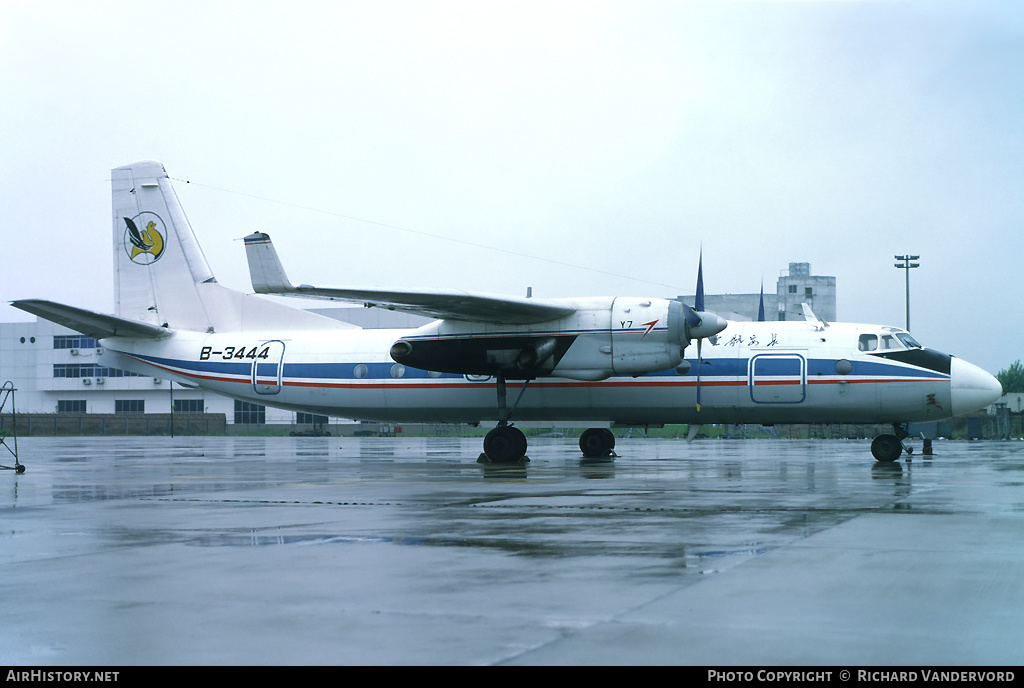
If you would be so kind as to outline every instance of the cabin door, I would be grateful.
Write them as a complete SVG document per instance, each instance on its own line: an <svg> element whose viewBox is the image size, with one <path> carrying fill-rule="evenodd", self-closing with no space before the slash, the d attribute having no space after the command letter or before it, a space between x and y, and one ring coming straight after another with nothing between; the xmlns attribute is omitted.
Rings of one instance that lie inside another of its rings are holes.
<svg viewBox="0 0 1024 688"><path fill-rule="evenodd" d="M756 403L802 403L806 396L806 359L798 354L761 354L751 358L749 373L749 384L751 399Z"/></svg>
<svg viewBox="0 0 1024 688"><path fill-rule="evenodd" d="M285 345L283 341L277 340L268 340L260 343L257 349L257 355L253 362L251 372L253 386L256 393L262 395L277 395L281 390L282 384L283 360Z"/></svg>

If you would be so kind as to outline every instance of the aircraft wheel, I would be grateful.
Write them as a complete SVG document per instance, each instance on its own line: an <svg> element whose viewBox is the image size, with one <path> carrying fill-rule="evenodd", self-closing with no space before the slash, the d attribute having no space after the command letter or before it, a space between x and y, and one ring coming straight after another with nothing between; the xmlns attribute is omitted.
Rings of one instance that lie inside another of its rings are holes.
<svg viewBox="0 0 1024 688"><path fill-rule="evenodd" d="M524 434L516 428L510 426L496 427L486 434L484 441L484 452L491 461L497 463L507 463L515 461L526 455L527 441Z"/></svg>
<svg viewBox="0 0 1024 688"><path fill-rule="evenodd" d="M586 458L598 458L603 457L611 453L615 444L615 438L613 433L608 428L589 428L582 433L579 442L580 449Z"/></svg>
<svg viewBox="0 0 1024 688"><path fill-rule="evenodd" d="M871 447L872 454L877 461L884 462L892 462L898 459L902 453L902 444L896 436L891 434L884 434L876 437L873 441Z"/></svg>

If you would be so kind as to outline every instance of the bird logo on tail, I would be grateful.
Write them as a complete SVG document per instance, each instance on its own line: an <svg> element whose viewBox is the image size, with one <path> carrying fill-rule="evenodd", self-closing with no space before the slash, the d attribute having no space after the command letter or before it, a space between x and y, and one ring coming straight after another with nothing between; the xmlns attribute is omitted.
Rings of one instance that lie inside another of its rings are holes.
<svg viewBox="0 0 1024 688"><path fill-rule="evenodd" d="M164 229L163 221L155 213L144 212L133 218L124 217L126 228L124 240L124 248L131 261L142 265L152 264L162 256L165 246L164 234L160 231ZM138 227L139 223L145 227L141 231Z"/></svg>

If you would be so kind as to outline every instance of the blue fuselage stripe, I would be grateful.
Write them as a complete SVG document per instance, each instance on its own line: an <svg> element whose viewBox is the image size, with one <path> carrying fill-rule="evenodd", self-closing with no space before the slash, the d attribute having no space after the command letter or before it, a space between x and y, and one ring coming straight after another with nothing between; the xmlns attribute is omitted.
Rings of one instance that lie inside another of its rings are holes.
<svg viewBox="0 0 1024 688"><path fill-rule="evenodd" d="M321 363L289 363L285 361L281 376L288 380L307 382L349 380L380 381L393 379L394 362L358 363L325 362ZM250 380L252 373L252 362L214 361L195 361L134 354L125 354L142 362L199 377L219 376L228 381ZM934 371L913 367L870 361L854 360L851 372L839 378L852 381L869 379L881 381L885 378L932 380L948 380L950 376ZM747 379L750 374L748 358L713 358L703 360L701 371L702 381ZM775 376L796 377L800 375L800 364L794 357L780 356L777 361L764 356L760 358L754 372L758 378ZM809 383L816 378L833 378L837 376L835 359L806 359L806 377ZM405 379L445 380L462 379L463 375L448 373L434 373L405 366L401 377ZM682 376L673 369L648 374L642 377L696 377L697 359L689 359L691 363L690 373ZM258 375L277 375L278 364L259 362Z"/></svg>

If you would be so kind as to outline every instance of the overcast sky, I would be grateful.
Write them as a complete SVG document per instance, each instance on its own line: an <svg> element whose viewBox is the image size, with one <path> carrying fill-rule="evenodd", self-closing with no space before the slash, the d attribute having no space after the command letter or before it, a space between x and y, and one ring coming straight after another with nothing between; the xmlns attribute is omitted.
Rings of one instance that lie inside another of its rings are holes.
<svg viewBox="0 0 1024 688"><path fill-rule="evenodd" d="M904 325L905 283L893 255L919 253L921 266L911 273L911 330L922 343L997 371L1024 357L1024 318L1019 289L1024 223L1024 3L976 1L524 2L223 2L7 2L0 20L0 322L32 319L6 303L35 296L108 312L113 311L109 169L140 160L164 162L220 283L251 292L241 237L258 229L271 234L293 281L330 286L431 287L541 296L616 295L672 296L693 291L701 246L708 293L769 292L790 262L810 262L814 274L836 276L839 320Z"/></svg>

